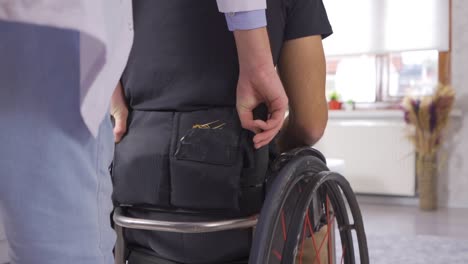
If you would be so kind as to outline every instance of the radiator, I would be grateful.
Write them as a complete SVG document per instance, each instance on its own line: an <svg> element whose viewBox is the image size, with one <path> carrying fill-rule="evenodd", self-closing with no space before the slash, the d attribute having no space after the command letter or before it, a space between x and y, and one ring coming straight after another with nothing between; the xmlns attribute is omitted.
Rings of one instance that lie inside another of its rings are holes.
<svg viewBox="0 0 468 264"><path fill-rule="evenodd" d="M324 136L316 146L321 151L329 158L340 159L344 160L345 166L343 173L356 193L402 196L415 196L415 152L413 146L406 137L405 124L399 111L387 111L386 115L380 114L368 115L363 117L357 113L349 114L343 113L335 114L331 113L329 122Z"/></svg>

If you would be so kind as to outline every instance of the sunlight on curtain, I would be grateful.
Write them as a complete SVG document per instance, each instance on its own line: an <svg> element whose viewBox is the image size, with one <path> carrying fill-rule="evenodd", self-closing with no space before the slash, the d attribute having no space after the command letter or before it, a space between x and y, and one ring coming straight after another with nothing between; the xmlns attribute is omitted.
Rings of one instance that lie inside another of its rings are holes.
<svg viewBox="0 0 468 264"><path fill-rule="evenodd" d="M329 0L323 0L334 31L333 35L324 40L324 47L327 56L367 54L376 54L420 50L433 50L446 51L449 47L449 4L447 0Z"/></svg>

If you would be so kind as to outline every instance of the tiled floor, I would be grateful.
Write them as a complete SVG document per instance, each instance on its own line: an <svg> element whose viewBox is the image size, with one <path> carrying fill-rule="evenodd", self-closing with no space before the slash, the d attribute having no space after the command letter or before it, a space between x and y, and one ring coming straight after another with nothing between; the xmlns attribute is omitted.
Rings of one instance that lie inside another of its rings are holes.
<svg viewBox="0 0 468 264"><path fill-rule="evenodd" d="M397 263L420 264L444 264L448 263L455 264L468 264L468 209L442 209L432 212L424 212L419 210L417 206L399 206L368 204L360 202L360 204L363 215L367 237L370 260L372 264L390 264Z"/></svg>
<svg viewBox="0 0 468 264"><path fill-rule="evenodd" d="M387 234L402 235L428 235L448 237L464 239L468 239L468 209L449 209L443 208L433 212L425 212L420 210L415 206L378 205L361 203L361 209L365 223L366 233L372 235L383 235Z"/></svg>
<svg viewBox="0 0 468 264"><path fill-rule="evenodd" d="M424 212L419 210L416 205L405 206L387 205L380 205L373 203L359 202L363 216L369 244L369 248L372 264L401 263L415 264L424 263L438 264L439 263L453 263L468 264L468 209L440 209L434 212ZM398 243L394 243L397 239Z"/></svg>

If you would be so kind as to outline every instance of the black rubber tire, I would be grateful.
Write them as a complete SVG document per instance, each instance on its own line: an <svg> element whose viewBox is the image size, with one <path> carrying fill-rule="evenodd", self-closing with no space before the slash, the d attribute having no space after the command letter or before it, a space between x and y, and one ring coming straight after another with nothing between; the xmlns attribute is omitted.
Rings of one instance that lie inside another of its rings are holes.
<svg viewBox="0 0 468 264"><path fill-rule="evenodd" d="M268 189L267 195L259 217L259 220L255 232L249 262L251 264L268 264L271 253L274 233L278 225L281 212L287 198L300 181L301 181L307 176L306 172L313 173L318 173L322 171L329 171L325 164L320 158L313 156L300 156L292 158L286 162L277 174Z"/></svg>
<svg viewBox="0 0 468 264"><path fill-rule="evenodd" d="M341 175L335 172L323 172L320 174L327 174L333 179L327 182L328 188L332 187L335 189L330 192L337 196L335 200L342 200L341 205L338 206L342 212L346 212L346 214L343 213L339 215L347 215L347 211L346 207L344 203L345 198L347 202L353 219L353 223L351 227L355 230L357 239L360 256L360 264L369 264L369 258L366 234L362 216L357 199L348 181ZM346 228L339 232L341 233L347 230L350 232L350 229ZM342 226L345 227L349 226L349 222L345 225ZM341 188L342 194L340 191Z"/></svg>
<svg viewBox="0 0 468 264"><path fill-rule="evenodd" d="M350 225L349 217L348 217L346 204L345 203L339 186L337 186L335 182L331 181L325 183L326 190L325 195L329 195L333 207L335 211L335 216L337 220L339 227L348 226ZM343 248L346 248L347 252L344 256L344 263L354 263L355 256L354 251L354 246L352 234L350 229L345 228L339 228L340 236Z"/></svg>
<svg viewBox="0 0 468 264"><path fill-rule="evenodd" d="M341 188L350 206L354 221L354 226L357 227L356 233L359 241L359 247L362 264L368 264L368 259L367 244L360 210L353 192L347 181L341 175L330 172L321 158L310 155L291 158L279 171L269 189L264 205L262 209L257 227L255 232L253 244L249 261L250 264L268 264L271 255L274 232L277 228L281 211L284 206L286 200L293 190L300 182L305 180L306 184L308 190L302 195L305 202L297 203L294 218L295 224L289 224L288 234L295 234L296 241L291 242L286 242L283 252L294 255L295 249L304 217L311 198L321 185L326 188L327 192L332 193L331 198L335 210L344 210L345 213L337 220L340 226L349 226L349 221L344 201L339 189ZM347 244L351 249L353 241L350 230L343 229L340 233L343 242ZM351 264L355 262L350 262L354 257L354 250L351 250L345 258ZM281 263L294 263L294 258L284 256ZM291 243L295 245L287 246Z"/></svg>
<svg viewBox="0 0 468 264"><path fill-rule="evenodd" d="M310 176L312 181L308 182L294 210L291 222L289 226L287 240L283 252L282 264L287 264L292 263L296 253L296 248L298 244L305 216L314 195L320 188L325 187L325 194L329 196L338 223L342 245L346 250L344 256L344 264L355 264L354 245L351 229L355 229L360 255L359 253L360 264L369 264L368 256L367 243L364 228L360 211L351 188L344 177L334 172L323 172L316 175ZM343 195L341 193L340 189L343 190L343 194L347 198L354 221L353 226L350 225L346 206Z"/></svg>

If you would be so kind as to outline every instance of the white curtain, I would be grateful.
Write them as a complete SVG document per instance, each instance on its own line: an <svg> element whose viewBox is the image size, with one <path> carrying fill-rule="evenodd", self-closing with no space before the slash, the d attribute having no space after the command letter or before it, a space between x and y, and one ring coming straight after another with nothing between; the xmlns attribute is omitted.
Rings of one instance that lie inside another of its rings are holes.
<svg viewBox="0 0 468 264"><path fill-rule="evenodd" d="M327 56L370 54L420 50L432 50L447 51L449 47L449 0L323 0L334 32L332 36L324 40L324 47Z"/></svg>

